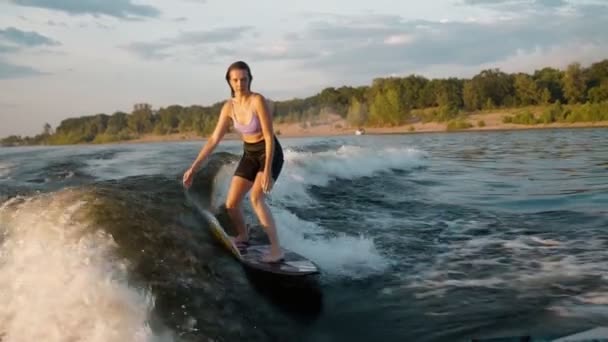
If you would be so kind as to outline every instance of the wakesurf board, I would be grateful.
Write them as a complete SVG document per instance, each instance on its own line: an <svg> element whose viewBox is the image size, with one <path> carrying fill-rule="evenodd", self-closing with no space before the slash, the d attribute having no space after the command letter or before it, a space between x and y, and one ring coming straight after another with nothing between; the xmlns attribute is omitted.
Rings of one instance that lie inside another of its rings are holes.
<svg viewBox="0 0 608 342"><path fill-rule="evenodd" d="M262 256L269 252L270 244L260 244L252 243L245 247L237 247L226 232L216 217L209 211L203 210L202 213L209 223L209 227L215 239L235 257L239 261L247 267L261 271L288 276L303 276L316 274L320 273L319 268L310 260L299 254L282 247L284 254L284 259L279 262L268 263L262 260Z"/></svg>

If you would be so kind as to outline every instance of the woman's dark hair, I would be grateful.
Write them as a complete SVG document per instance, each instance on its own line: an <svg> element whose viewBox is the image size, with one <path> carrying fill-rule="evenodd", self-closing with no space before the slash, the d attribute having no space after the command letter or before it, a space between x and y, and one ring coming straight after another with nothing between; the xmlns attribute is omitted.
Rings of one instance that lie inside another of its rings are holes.
<svg viewBox="0 0 608 342"><path fill-rule="evenodd" d="M231 95L233 98L235 94L230 83L230 72L233 70L243 70L247 71L249 78L249 89L250 91L251 83L253 79L250 68L249 67L245 62L241 61L238 61L233 63L228 67L225 77L231 91Z"/></svg>

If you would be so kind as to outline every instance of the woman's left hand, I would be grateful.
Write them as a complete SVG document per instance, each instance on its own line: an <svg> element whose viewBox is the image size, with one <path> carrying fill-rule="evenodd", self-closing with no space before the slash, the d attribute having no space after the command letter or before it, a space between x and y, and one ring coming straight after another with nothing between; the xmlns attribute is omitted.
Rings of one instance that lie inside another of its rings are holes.
<svg viewBox="0 0 608 342"><path fill-rule="evenodd" d="M265 172L264 173L262 180L262 189L264 192L265 193L270 193L270 192L272 189L273 185L273 181L269 173Z"/></svg>

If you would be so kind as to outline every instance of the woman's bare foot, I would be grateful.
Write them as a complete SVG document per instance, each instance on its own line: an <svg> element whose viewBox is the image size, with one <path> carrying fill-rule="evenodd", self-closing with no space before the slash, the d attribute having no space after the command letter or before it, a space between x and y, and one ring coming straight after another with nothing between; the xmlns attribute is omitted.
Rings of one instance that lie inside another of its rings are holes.
<svg viewBox="0 0 608 342"><path fill-rule="evenodd" d="M248 236L244 235L238 235L232 238L235 243L244 243L249 241L249 240Z"/></svg>
<svg viewBox="0 0 608 342"><path fill-rule="evenodd" d="M284 260L284 253L281 251L275 251L271 250L271 252L263 256L261 260L266 263L276 263L280 262Z"/></svg>
<svg viewBox="0 0 608 342"><path fill-rule="evenodd" d="M237 236L233 237L232 236L232 240L235 244L239 245L240 244L248 244L249 242L249 225L246 225L245 231L247 232L244 234L238 234Z"/></svg>

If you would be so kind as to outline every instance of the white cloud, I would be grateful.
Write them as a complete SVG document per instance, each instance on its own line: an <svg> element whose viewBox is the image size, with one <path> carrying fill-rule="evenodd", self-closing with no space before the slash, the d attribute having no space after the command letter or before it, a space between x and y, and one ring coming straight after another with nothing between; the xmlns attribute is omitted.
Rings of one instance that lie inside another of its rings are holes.
<svg viewBox="0 0 608 342"><path fill-rule="evenodd" d="M481 21L460 21L438 22L393 18L382 25L366 25L360 23L360 18L350 20L328 20L312 24L305 33L300 35L311 50L322 47L331 53L304 61L303 66L310 69L320 69L337 77L350 74L353 81L361 82L382 75L389 75L399 71L406 73L417 73L423 70L478 70L490 65L497 66L514 56L540 53L544 56L567 55L570 60L578 56L582 61L594 57L597 61L605 57L598 48L577 49L572 51L560 47L587 46L597 47L608 44L608 38L603 31L603 27L608 27L608 16L601 16L596 13L608 12L608 6L587 7L582 5L575 8L577 15L559 15L555 13L529 13L524 16L490 16ZM381 44L365 44L381 36ZM524 58L517 63L522 67L527 63ZM547 58L545 63L552 63L556 58ZM445 78L453 74L444 73ZM590 13L591 9L595 12L594 17Z"/></svg>
<svg viewBox="0 0 608 342"><path fill-rule="evenodd" d="M384 43L387 45L404 45L409 43L413 41L414 40L413 36L412 36L408 34L392 34L394 35L390 35L384 39Z"/></svg>
<svg viewBox="0 0 608 342"><path fill-rule="evenodd" d="M417 73L425 76L431 78L437 77L442 78L448 75L452 75L456 77L471 77L485 69L498 68L505 72L512 73L519 72L534 73L534 71L549 66L562 69L566 68L568 64L575 62L579 62L583 65L588 65L604 58L601 56L608 56L608 45L598 45L587 43L572 43L546 48L538 48L531 50L517 50L514 54L505 56L494 61L476 65L464 66L460 64L445 63L428 66L420 68ZM409 73L411 70L402 69L402 73Z"/></svg>
<svg viewBox="0 0 608 342"><path fill-rule="evenodd" d="M235 41L243 38L246 33L251 32L254 28L247 26L238 26L236 27L222 27L200 31L189 31L181 32L174 37L158 39L158 40L146 42L134 42L122 47L145 59L163 59L175 54L176 48L185 48L186 52L191 50L200 49L202 45L212 45L217 44L221 47L227 43L231 43ZM217 49L209 48L210 54L214 51L218 51Z"/></svg>
<svg viewBox="0 0 608 342"><path fill-rule="evenodd" d="M147 17L156 17L160 15L160 11L157 8L147 5L136 4L130 0L105 0L101 1L97 0L8 0L11 2L20 6L38 8L59 11L71 14L79 15L88 14L96 16L103 15L124 19L130 18Z"/></svg>

